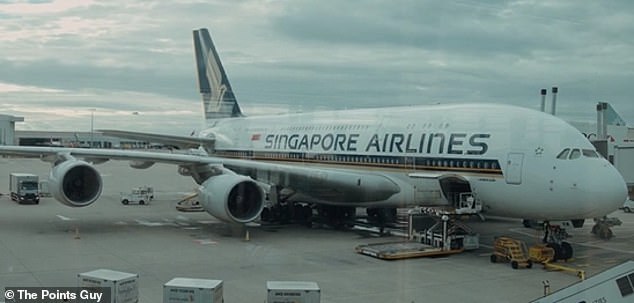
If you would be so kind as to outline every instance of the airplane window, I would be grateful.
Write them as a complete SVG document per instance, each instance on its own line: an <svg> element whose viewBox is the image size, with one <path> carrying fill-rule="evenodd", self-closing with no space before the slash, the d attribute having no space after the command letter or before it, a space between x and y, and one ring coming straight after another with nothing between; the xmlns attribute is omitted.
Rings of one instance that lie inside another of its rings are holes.
<svg viewBox="0 0 634 303"><path fill-rule="evenodd" d="M598 158L599 156L594 150L584 149L583 151L582 149L583 156L593 158Z"/></svg>
<svg viewBox="0 0 634 303"><path fill-rule="evenodd" d="M570 150L571 149L567 148L565 149L561 152L560 153L557 157L557 159L566 159Z"/></svg>
<svg viewBox="0 0 634 303"><path fill-rule="evenodd" d="M576 159L580 157L581 155L581 151L578 149L574 149L570 154L569 159Z"/></svg>

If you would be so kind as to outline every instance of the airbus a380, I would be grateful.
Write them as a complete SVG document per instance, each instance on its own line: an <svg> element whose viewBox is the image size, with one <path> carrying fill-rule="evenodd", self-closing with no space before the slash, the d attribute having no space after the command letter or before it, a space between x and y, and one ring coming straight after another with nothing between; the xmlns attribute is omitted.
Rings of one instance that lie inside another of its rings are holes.
<svg viewBox="0 0 634 303"><path fill-rule="evenodd" d="M273 203L296 204L316 208L321 214L335 219L352 215L355 208L366 208L369 215L380 217L392 214L397 207L414 206L433 206L456 207L461 194L468 193L481 205L486 214L548 221L571 220L581 224L585 218L599 218L617 209L626 200L626 186L621 176L609 162L598 155L593 146L580 132L562 120L546 113L514 106L489 104L441 105L378 108L248 117L243 116L207 29L193 31L199 84L208 126L198 137L172 136L123 131L105 130L104 134L169 144L183 148L203 147L206 154L186 154L119 150L0 146L0 154L38 156L53 163L50 179L51 190L57 200L71 207L87 207L99 198L102 188L102 179L93 165L110 160L129 160L133 168L147 168L156 162L176 164L180 174L192 177L198 185L199 200L207 212L226 222L242 224L259 219L265 207L266 195Z"/></svg>

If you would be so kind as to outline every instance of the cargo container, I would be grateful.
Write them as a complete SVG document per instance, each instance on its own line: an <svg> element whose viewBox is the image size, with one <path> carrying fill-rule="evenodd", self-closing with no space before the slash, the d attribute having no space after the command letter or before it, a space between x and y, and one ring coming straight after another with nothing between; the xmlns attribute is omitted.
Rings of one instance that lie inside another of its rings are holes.
<svg viewBox="0 0 634 303"><path fill-rule="evenodd" d="M9 183L11 198L13 200L20 204L28 202L39 204L40 199L39 190L38 176L33 174L23 173L10 173L10 185Z"/></svg>
<svg viewBox="0 0 634 303"><path fill-rule="evenodd" d="M184 302L195 303L223 303L223 280L218 280L198 279L177 277L164 284L163 293L163 303L180 303Z"/></svg>
<svg viewBox="0 0 634 303"><path fill-rule="evenodd" d="M110 287L110 301L105 303L138 303L138 281L139 275L130 273L121 272L105 269L100 269L92 271L78 274L78 287L95 288Z"/></svg>
<svg viewBox="0 0 634 303"><path fill-rule="evenodd" d="M320 303L320 289L316 282L294 281L267 281L267 303Z"/></svg>

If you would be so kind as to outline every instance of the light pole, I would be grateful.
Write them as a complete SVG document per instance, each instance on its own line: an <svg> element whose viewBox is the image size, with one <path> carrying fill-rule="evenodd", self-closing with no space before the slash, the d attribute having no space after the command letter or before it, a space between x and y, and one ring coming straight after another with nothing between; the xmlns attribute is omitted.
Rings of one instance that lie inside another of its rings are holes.
<svg viewBox="0 0 634 303"><path fill-rule="evenodd" d="M91 122L90 139L90 145L89 143L90 148L93 148L94 146L94 113L96 109L92 108L94 109L90 109L91 113Z"/></svg>

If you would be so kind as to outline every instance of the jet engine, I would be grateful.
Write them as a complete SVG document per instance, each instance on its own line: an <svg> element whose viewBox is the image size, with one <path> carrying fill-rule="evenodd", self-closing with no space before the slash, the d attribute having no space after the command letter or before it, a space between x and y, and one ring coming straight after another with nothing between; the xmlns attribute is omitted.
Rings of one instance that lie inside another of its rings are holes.
<svg viewBox="0 0 634 303"><path fill-rule="evenodd" d="M200 201L205 210L213 216L224 221L234 223L247 223L257 219L264 207L264 191L255 181L248 177L234 174L222 174L208 178L199 188L198 191Z"/></svg>
<svg viewBox="0 0 634 303"><path fill-rule="evenodd" d="M52 195L59 201L65 205L73 207L82 207L90 205L98 199L102 190L102 180L100 174L93 166L86 162L74 159L69 159L54 166L50 174L49 182Z"/></svg>

